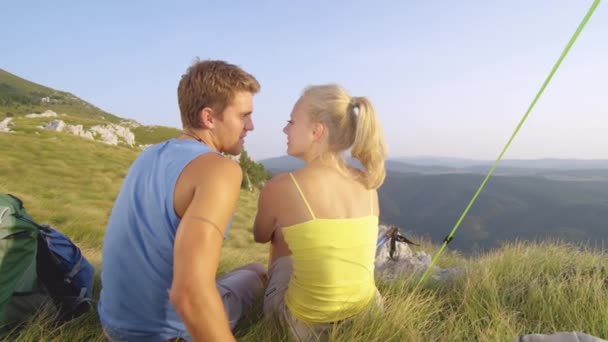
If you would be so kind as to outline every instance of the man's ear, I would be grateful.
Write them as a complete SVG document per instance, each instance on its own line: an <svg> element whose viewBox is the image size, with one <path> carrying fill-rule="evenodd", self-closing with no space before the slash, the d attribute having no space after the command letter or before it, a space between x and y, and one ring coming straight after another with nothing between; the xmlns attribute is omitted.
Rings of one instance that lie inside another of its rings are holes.
<svg viewBox="0 0 608 342"><path fill-rule="evenodd" d="M199 113L199 123L201 128L213 128L216 118L215 118L213 109L212 109L208 107L204 107Z"/></svg>

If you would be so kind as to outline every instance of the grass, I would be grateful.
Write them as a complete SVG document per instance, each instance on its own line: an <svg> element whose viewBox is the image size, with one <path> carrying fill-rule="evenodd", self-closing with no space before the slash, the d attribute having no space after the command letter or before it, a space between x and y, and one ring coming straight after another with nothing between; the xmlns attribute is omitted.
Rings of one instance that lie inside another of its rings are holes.
<svg viewBox="0 0 608 342"><path fill-rule="evenodd" d="M143 145L156 143L157 142L174 138L180 135L182 131L174 128L165 127L161 126L138 126L140 127L130 128L137 138L137 144Z"/></svg>
<svg viewBox="0 0 608 342"><path fill-rule="evenodd" d="M62 120L68 124L76 125L81 123L85 130L95 125L104 125L112 123L120 123L123 119L102 110L80 99L69 93L52 89L21 78L4 70L0 69L0 120L12 115L15 123L25 132L36 132L36 126L43 125L52 120ZM141 145L151 144L178 136L181 131L175 128L159 126L140 126L138 127L131 127L131 131L136 135L137 143ZM47 110L52 110L61 116L54 118L48 118L26 119L22 116L32 113L41 113ZM40 103L41 97L49 97L59 100L53 103ZM28 101L12 100L9 105L6 100L16 95L22 100L26 99Z"/></svg>
<svg viewBox="0 0 608 342"><path fill-rule="evenodd" d="M107 121L108 122L119 122L120 118L104 111L80 99L69 93L57 90L23 79L4 70L0 69L0 118L9 113L18 116L33 113L39 113L48 109L52 110L59 114L62 113L83 118L93 118ZM50 97L54 101L51 103L41 103L42 97Z"/></svg>
<svg viewBox="0 0 608 342"><path fill-rule="evenodd" d="M378 288L386 301L383 316L373 315L355 318L351 323L336 326L331 333L331 341L511 341L516 335L532 333L552 333L560 331L579 331L608 339L608 281L605 275L589 272L593 267L608 265L608 256L602 252L563 242L518 242L505 245L497 250L466 259L456 252L449 251L440 258L440 266L447 267L465 265L469 271L451 283L439 284L428 281L417 291L413 291L417 279L413 276L403 276L392 282L378 281ZM25 128L12 134L0 134L3 158L0 164L0 191L12 193L22 198L28 211L37 221L55 226L73 238L96 268L95 299L99 292L100 251L106 222L119 188L131 162L138 154L137 150L124 147L110 146L60 133L40 131ZM257 203L257 193L242 192L231 230L223 248L220 275L248 262L267 263L268 246L253 243L251 229ZM53 327L48 313L42 312L22 329L7 337L4 341L103 341L96 313L92 312L59 327ZM259 316L251 315L236 333L240 341L286 341L286 332L274 323L259 320ZM423 240L422 246L416 249L434 253L439 247Z"/></svg>

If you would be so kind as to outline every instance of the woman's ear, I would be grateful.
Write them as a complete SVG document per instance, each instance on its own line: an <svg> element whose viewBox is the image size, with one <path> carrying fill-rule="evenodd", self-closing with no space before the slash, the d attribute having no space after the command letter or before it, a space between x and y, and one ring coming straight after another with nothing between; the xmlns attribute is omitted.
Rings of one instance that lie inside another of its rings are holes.
<svg viewBox="0 0 608 342"><path fill-rule="evenodd" d="M313 128L313 137L314 141L318 141L322 139L325 133L325 126L321 123L314 123Z"/></svg>

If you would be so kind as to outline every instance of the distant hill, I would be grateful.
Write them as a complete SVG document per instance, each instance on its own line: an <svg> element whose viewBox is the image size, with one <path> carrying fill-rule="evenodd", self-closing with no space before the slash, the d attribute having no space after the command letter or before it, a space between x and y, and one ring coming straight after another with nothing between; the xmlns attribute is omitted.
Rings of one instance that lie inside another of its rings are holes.
<svg viewBox="0 0 608 342"><path fill-rule="evenodd" d="M305 164L302 160L289 156L280 157L264 159L258 162L264 165L267 170L274 174L282 172L292 171L303 166Z"/></svg>
<svg viewBox="0 0 608 342"><path fill-rule="evenodd" d="M39 113L47 110L51 110L58 113L64 113L73 116L101 120L108 122L117 122L123 119L104 111L70 93L54 89L32 82L10 73L0 68L0 118L7 116L19 116L31 113Z"/></svg>
<svg viewBox="0 0 608 342"><path fill-rule="evenodd" d="M278 157L265 159L258 161L262 163L270 172L277 173L289 171L305 166L302 160L289 156ZM444 173L452 172L453 168L443 167L429 166L415 165L393 160L386 160L386 169L401 172L426 173ZM350 158L348 162L357 167L360 167L360 163L356 160Z"/></svg>
<svg viewBox="0 0 608 342"><path fill-rule="evenodd" d="M481 251L497 247L507 241L560 239L570 242L581 242L608 246L608 181L560 181L537 177L494 176L489 181L458 230L449 247L466 252ZM381 221L396 224L410 232L429 237L435 243L440 243L452 228L471 199L484 176L473 174L456 174L426 175L389 172L385 182L379 191L381 211Z"/></svg>
<svg viewBox="0 0 608 342"><path fill-rule="evenodd" d="M504 241L558 238L568 241L591 242L608 241L608 170L600 169L571 170L567 169L530 169L499 166L465 219L450 246L464 252L489 249L501 245ZM440 243L454 225L477 189L489 167L467 167L459 168L444 166L418 165L392 160L386 162L388 173L384 184L379 190L382 223L397 224L407 232L431 238L434 243ZM289 171L304 164L293 157L280 157L260 161L275 173Z"/></svg>
<svg viewBox="0 0 608 342"><path fill-rule="evenodd" d="M517 159L508 159L502 160L499 164L501 168L532 169L570 170L608 169L608 159L589 160L581 159L567 159L545 158L543 159L533 159L529 160ZM493 164L494 160L478 160L461 158L439 157L427 156L429 157L402 157L392 158L392 160L421 166L433 166L446 167L460 169L473 168L482 168L487 170Z"/></svg>
<svg viewBox="0 0 608 342"><path fill-rule="evenodd" d="M494 171L494 176L535 176L558 180L597 181L608 181L608 160L574 160L541 159L537 160L503 160ZM493 162L487 161L478 161L455 158L436 158L432 157L412 158L396 158L387 160L385 165L387 170L402 173L417 173L426 175L447 174L486 174L490 169ZM302 161L289 156L282 156L259 161L269 170L275 173L295 169L304 165ZM358 165L358 161L349 161L354 165ZM555 168L550 168L549 165L555 165Z"/></svg>
<svg viewBox="0 0 608 342"><path fill-rule="evenodd" d="M502 160L493 173L497 176L537 176L557 180L600 181L608 181L608 160L557 159L544 159L522 160L512 159ZM436 157L401 157L387 161L387 170L402 172L406 170L410 172L417 172L423 174L487 174L494 161ZM402 167L407 164L407 168Z"/></svg>

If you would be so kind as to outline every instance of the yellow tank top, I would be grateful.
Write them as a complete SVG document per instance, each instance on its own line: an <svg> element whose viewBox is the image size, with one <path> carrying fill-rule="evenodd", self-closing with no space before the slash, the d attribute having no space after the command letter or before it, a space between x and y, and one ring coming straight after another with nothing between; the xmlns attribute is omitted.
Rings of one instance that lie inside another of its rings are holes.
<svg viewBox="0 0 608 342"><path fill-rule="evenodd" d="M290 173L291 178L299 192L311 215L311 220L283 228L283 234L292 254L293 269L285 299L287 306L295 318L310 323L322 323L338 321L358 314L369 305L375 295L374 266L378 228L378 217L372 214L370 191L370 215L361 218L339 219L320 219L316 218L294 176Z"/></svg>

